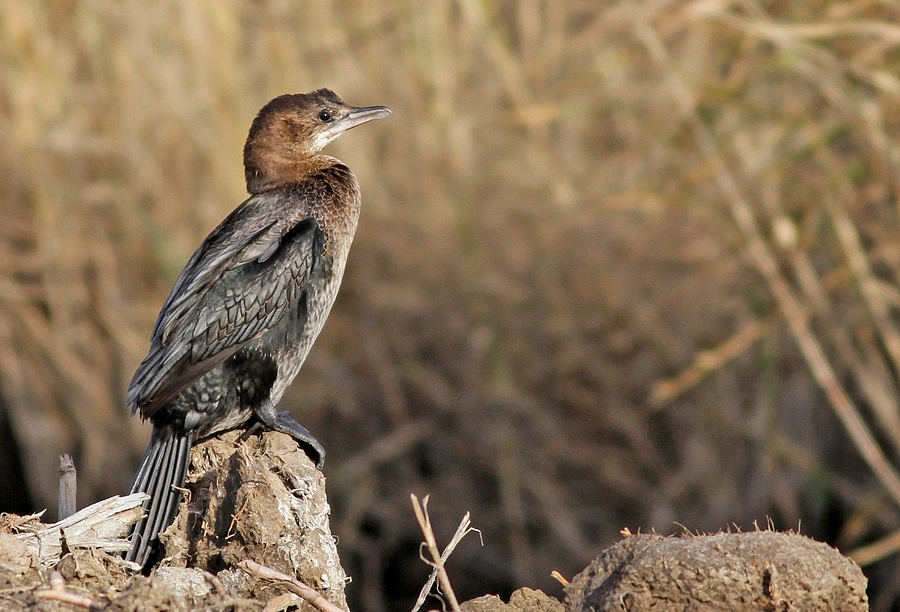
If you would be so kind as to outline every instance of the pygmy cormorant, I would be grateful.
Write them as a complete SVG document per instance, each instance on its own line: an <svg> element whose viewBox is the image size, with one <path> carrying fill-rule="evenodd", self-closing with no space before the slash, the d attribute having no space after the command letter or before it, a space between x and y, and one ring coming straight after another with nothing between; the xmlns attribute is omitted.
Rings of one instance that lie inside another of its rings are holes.
<svg viewBox="0 0 900 612"><path fill-rule="evenodd" d="M131 380L125 405L153 423L152 439L136 475L131 492L148 492L147 516L135 526L131 539L133 548L125 557L145 566L159 534L173 521L188 465L191 446L195 440L252 422L292 435L310 451L321 469L325 451L312 435L286 412L277 413L275 406L301 366L324 323L336 297L359 216L360 194L356 178L343 162L318 152L347 129L391 114L385 106L351 107L327 88L308 93L278 96L263 107L253 122L243 152L246 183L250 196L209 234L184 267L159 314L152 333L150 350Z"/></svg>

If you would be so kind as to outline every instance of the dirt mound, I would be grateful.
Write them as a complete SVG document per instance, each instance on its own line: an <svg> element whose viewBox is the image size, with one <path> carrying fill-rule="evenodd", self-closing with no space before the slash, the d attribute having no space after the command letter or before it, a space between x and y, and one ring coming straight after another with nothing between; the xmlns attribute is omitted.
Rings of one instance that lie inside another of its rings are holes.
<svg viewBox="0 0 900 612"><path fill-rule="evenodd" d="M137 566L96 548L68 550L65 529L61 529L61 547L42 551L26 546L32 532L48 528L31 517L22 520L7 514L0 523L0 575L0 607L3 611L92 609L140 611L237 610L313 609L309 598L318 598L317 609L348 609L343 589L347 581L330 528L324 476L290 437L272 431L244 439L238 431L196 445L178 518L162 535L163 549L149 577L136 575ZM699 605L708 610L867 610L866 581L858 567L831 547L803 536L766 531L678 537L630 535L605 551L568 585L565 605L540 591L519 588L505 604L498 596L479 597L461 605L465 612L542 612L624 610L684 610ZM296 594L305 584L309 590L303 599Z"/></svg>
<svg viewBox="0 0 900 612"><path fill-rule="evenodd" d="M837 610L848 612L868 610L866 591L867 582L858 565L826 544L795 534L761 531L748 533L725 533L703 536L664 537L657 535L633 535L608 548L568 585L566 601L568 610L597 612L627 610L679 611L693 609L702 604L704 610L716 611Z"/></svg>

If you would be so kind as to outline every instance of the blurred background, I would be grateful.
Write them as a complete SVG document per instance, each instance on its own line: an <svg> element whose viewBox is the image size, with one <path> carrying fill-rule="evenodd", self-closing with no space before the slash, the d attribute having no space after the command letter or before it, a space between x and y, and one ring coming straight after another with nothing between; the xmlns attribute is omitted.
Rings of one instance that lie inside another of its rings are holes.
<svg viewBox="0 0 900 612"><path fill-rule="evenodd" d="M282 403L329 449L325 475L354 611L408 610L427 575L408 494L431 495L430 511L442 546L468 510L485 543L470 535L450 558L450 574L461 599L532 585L559 597L552 569L570 578L625 529L666 533L763 528L793 529L830 543L865 564L874 610L900 610L900 479L895 466L900 455L900 207L900 7L880 0L632 2L521 0L297 1L0 0L0 511L56 510L58 454L73 453L79 470L79 505L127 491L150 430L122 408L127 382L146 351L156 314L181 267L206 234L245 197L240 150L256 110L275 95L330 86L351 105L389 104L394 116L348 134L327 150L353 167L363 188L364 211L338 302L305 367Z"/></svg>

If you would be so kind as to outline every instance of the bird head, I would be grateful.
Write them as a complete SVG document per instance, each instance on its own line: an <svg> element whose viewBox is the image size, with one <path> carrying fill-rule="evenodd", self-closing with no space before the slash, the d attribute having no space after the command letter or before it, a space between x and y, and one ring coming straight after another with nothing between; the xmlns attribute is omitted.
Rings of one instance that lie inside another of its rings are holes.
<svg viewBox="0 0 900 612"><path fill-rule="evenodd" d="M315 155L329 143L349 129L367 122L389 116L392 112L386 106L353 107L346 104L331 90L321 89L308 93L283 95L273 99L262 108L253 122L244 149L244 163L248 192L255 193L289 181L291 176L295 176L305 160Z"/></svg>

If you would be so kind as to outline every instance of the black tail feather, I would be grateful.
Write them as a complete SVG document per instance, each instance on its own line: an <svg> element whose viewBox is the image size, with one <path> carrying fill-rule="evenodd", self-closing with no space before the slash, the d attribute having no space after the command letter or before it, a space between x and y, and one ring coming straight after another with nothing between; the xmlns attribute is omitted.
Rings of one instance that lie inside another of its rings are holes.
<svg viewBox="0 0 900 612"><path fill-rule="evenodd" d="M188 465L193 438L192 434L177 438L174 453L175 458L174 473L179 476L179 481L176 486L183 487ZM160 531L164 530L173 521L177 511L181 496L178 494L169 497L169 502L166 507L164 524L160 527Z"/></svg>
<svg viewBox="0 0 900 612"><path fill-rule="evenodd" d="M175 436L167 438L163 446L162 456L158 470L159 477L154 481L152 490L148 489L147 493L151 495L150 505L142 539L141 546L149 550L158 533L165 528L162 524L165 519L165 511L169 504L169 498L174 495L171 490L171 484L183 485L172 480L177 476L173 469ZM147 561L146 553L143 553L144 558L139 562L143 565Z"/></svg>
<svg viewBox="0 0 900 612"><path fill-rule="evenodd" d="M180 433L167 428L155 430L151 441L136 475L131 492L146 492L152 497L145 505L147 512L146 516L136 524L131 535L132 549L127 553L125 558L144 566L149 558L159 533L167 528L174 518L181 495L179 490L184 484L193 437L193 432Z"/></svg>

